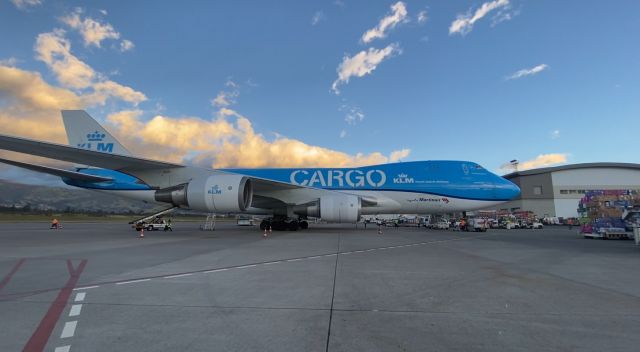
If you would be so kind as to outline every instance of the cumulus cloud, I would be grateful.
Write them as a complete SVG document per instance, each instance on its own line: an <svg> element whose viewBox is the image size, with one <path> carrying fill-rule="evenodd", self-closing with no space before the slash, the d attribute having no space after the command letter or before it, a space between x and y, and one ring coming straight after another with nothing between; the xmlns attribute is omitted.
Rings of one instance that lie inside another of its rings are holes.
<svg viewBox="0 0 640 352"><path fill-rule="evenodd" d="M135 47L134 43L132 41L125 39L120 42L120 51L123 52L131 50Z"/></svg>
<svg viewBox="0 0 640 352"><path fill-rule="evenodd" d="M311 21L311 25L314 26L316 25L320 22L325 19L325 15L324 15L323 11L317 11L312 17Z"/></svg>
<svg viewBox="0 0 640 352"><path fill-rule="evenodd" d="M389 161L392 162L396 162L400 161L405 158L409 156L410 152L410 149L403 149L401 150L395 151L390 154Z"/></svg>
<svg viewBox="0 0 640 352"><path fill-rule="evenodd" d="M85 46L94 45L92 46L101 47L101 42L107 39L120 39L120 33L116 31L112 25L108 23L104 23L89 17L81 18L83 11L81 8L77 8L70 14L59 19L71 28L78 31L83 38Z"/></svg>
<svg viewBox="0 0 640 352"><path fill-rule="evenodd" d="M55 87L45 82L39 73L26 71L18 68L0 65L0 124L3 134L22 136L60 143L66 143L66 136L60 118L60 109L75 109L84 107L82 99L73 92L63 88ZM21 154L20 160L34 160ZM10 152L2 152L0 155L7 156Z"/></svg>
<svg viewBox="0 0 640 352"><path fill-rule="evenodd" d="M536 158L522 162L518 162L518 171L522 171L532 169L543 167L551 166L561 164L567 162L568 154L564 153L552 153L548 154L539 154ZM500 168L501 170L507 172L514 171L512 163L505 163Z"/></svg>
<svg viewBox="0 0 640 352"><path fill-rule="evenodd" d="M428 15L426 10L423 10L419 12L417 16L417 21L419 24L423 24L427 22L428 18Z"/></svg>
<svg viewBox="0 0 640 352"><path fill-rule="evenodd" d="M361 39L362 43L368 43L372 41L377 38L381 39L386 37L386 31L394 28L399 24L407 21L407 14L406 5L400 1L390 6L392 13L388 15L380 20L376 27L368 30L364 33Z"/></svg>
<svg viewBox="0 0 640 352"><path fill-rule="evenodd" d="M269 139L254 130L250 120L234 110L224 107L218 110L214 118L210 119L188 116L174 117L158 114L149 119L145 118L145 111L138 109L124 110L108 116L106 127L116 135L132 152L143 157L215 167L309 167L322 166L345 167L389 162L408 152L401 151L393 152L388 157L380 152L349 154L323 147L310 145L298 140L281 136ZM44 81L39 73L6 66L0 66L0 123L3 133L61 143L67 142L59 110L87 108L99 103L69 89L55 86ZM18 157L11 155L13 159L43 163L43 161L22 155ZM117 89L104 82L107 89ZM56 163L50 160L48 164ZM0 153L6 157L7 153Z"/></svg>
<svg viewBox="0 0 640 352"><path fill-rule="evenodd" d="M551 140L552 139L556 139L560 138L560 130L556 129L557 130L552 130L550 133Z"/></svg>
<svg viewBox="0 0 640 352"><path fill-rule="evenodd" d="M104 105L109 98L116 98L130 103L137 104L146 100L146 96L142 93L134 90L134 89L109 80L97 72L87 64L72 54L70 41L66 39L64 30L57 29L52 32L42 33L37 36L35 47L36 57L47 65L56 76L56 79L65 87L81 90L92 90L81 97L86 100L86 105L92 105L99 104Z"/></svg>
<svg viewBox="0 0 640 352"><path fill-rule="evenodd" d="M69 40L64 37L66 31L57 29L52 32L42 33L37 36L35 47L36 54L36 58L46 63L56 76L57 80L64 86L79 89L89 87L96 75L95 71L88 65L71 54L71 45Z"/></svg>
<svg viewBox="0 0 640 352"><path fill-rule="evenodd" d="M84 98L87 102L88 105L104 105L109 98L117 98L123 101L136 105L146 100L147 98L144 94L129 87L120 84L110 80L98 82L92 84L93 92L84 96Z"/></svg>
<svg viewBox="0 0 640 352"><path fill-rule="evenodd" d="M380 63L387 58L391 57L396 54L400 54L401 50L398 44L394 43L382 49L369 48L368 50L364 50L351 57L345 55L342 62L337 68L338 78L332 83L332 90L337 94L339 94L338 86L342 84L348 83L351 77L362 77L370 73L377 68Z"/></svg>
<svg viewBox="0 0 640 352"><path fill-rule="evenodd" d="M32 7L38 6L42 4L42 0L10 0L14 5L17 8L21 10L26 10Z"/></svg>
<svg viewBox="0 0 640 352"><path fill-rule="evenodd" d="M472 13L471 9L467 14L459 14L456 19L451 24L449 30L449 34L452 35L457 33L463 35L467 34L473 29L473 25L492 11L501 8L509 6L510 4L509 0L496 0L483 3L477 10Z"/></svg>
<svg viewBox="0 0 640 352"><path fill-rule="evenodd" d="M347 131L343 129L344 130L341 130L339 137L341 138L345 138L347 134Z"/></svg>
<svg viewBox="0 0 640 352"><path fill-rule="evenodd" d="M142 110L129 110L110 115L107 119L115 133L129 149L147 157L178 162L188 160L195 164L217 168L232 167L319 167L323 166L344 167L385 163L408 155L409 151L395 151L388 157L378 152L367 154L359 153L352 155L327 148L310 145L295 139L279 136L272 140L255 131L249 119L232 109L221 108L213 119L209 120L193 117L173 117L158 115L147 121L142 120Z"/></svg>
<svg viewBox="0 0 640 352"><path fill-rule="evenodd" d="M541 64L534 67L520 70L509 76L505 79L509 80L521 78L523 77L537 74L549 68L549 66L545 64Z"/></svg>

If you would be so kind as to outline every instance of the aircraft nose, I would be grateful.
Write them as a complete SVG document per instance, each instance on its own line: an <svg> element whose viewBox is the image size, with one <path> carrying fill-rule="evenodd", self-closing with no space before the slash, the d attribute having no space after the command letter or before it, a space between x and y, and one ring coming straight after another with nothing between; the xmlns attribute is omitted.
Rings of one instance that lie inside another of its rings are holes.
<svg viewBox="0 0 640 352"><path fill-rule="evenodd" d="M510 200L518 196L521 192L519 187L515 184L510 181L503 178L499 178L501 179L496 183L496 193L498 199L505 200Z"/></svg>

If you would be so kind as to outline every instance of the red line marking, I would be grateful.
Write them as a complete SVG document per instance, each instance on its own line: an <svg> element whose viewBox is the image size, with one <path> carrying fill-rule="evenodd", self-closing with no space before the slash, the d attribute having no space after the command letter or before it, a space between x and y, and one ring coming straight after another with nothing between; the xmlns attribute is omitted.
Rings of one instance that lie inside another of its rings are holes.
<svg viewBox="0 0 640 352"><path fill-rule="evenodd" d="M70 273L70 277L65 285L60 291L58 295L51 305L49 309L25 346L23 350L25 352L39 352L43 351L54 329L56 324L65 308L68 300L72 292L80 277L80 276L86 265L87 261L86 259L81 261L81 262L75 270L68 259L67 263Z"/></svg>
<svg viewBox="0 0 640 352"><path fill-rule="evenodd" d="M25 262L26 258L21 258L14 266L10 272L6 275L0 283L0 291L7 285L12 278L14 274L18 271L22 264Z"/></svg>
<svg viewBox="0 0 640 352"><path fill-rule="evenodd" d="M66 261L67 267L67 271L68 269L69 275L71 275L72 276L74 272L74 267L72 263L71 259L67 259Z"/></svg>

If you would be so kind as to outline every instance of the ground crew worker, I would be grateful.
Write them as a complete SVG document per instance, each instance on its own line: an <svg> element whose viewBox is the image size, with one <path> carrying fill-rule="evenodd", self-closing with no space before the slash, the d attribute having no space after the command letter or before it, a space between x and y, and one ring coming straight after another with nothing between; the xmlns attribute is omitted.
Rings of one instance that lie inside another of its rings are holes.
<svg viewBox="0 0 640 352"><path fill-rule="evenodd" d="M59 224L59 220L57 218L53 218L53 220L52 220L50 229L59 229L60 225Z"/></svg>
<svg viewBox="0 0 640 352"><path fill-rule="evenodd" d="M172 228L171 219L168 219L166 222L165 228L164 231L172 231Z"/></svg>
<svg viewBox="0 0 640 352"><path fill-rule="evenodd" d="M381 220L377 220L378 232L379 235L382 235L383 234L382 229L382 222Z"/></svg>

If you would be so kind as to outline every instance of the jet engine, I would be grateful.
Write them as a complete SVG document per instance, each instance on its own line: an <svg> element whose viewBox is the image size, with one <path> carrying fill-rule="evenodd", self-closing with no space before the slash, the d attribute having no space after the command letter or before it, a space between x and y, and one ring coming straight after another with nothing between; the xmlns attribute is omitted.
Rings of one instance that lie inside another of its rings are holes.
<svg viewBox="0 0 640 352"><path fill-rule="evenodd" d="M228 174L222 174L213 176L198 178L194 179L187 183L155 191L155 200L161 202L170 203L174 205L200 211L217 212L242 212L251 206L253 195L253 188L251 180L245 176Z"/></svg>
<svg viewBox="0 0 640 352"><path fill-rule="evenodd" d="M337 195L323 196L315 202L309 204L299 205L294 207L294 213L300 215L320 218L325 221L335 223L356 223L360 218L362 205L360 197L346 194L341 195Z"/></svg>

